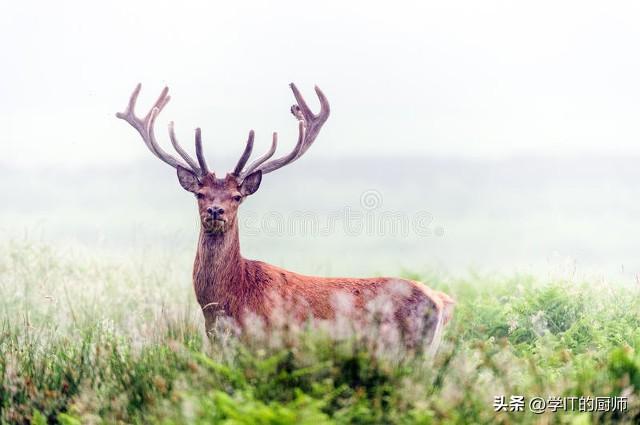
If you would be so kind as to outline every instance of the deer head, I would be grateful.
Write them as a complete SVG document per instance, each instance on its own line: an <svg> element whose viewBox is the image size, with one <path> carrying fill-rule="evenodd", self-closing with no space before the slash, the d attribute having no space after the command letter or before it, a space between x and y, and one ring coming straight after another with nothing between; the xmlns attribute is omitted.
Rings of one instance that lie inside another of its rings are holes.
<svg viewBox="0 0 640 425"><path fill-rule="evenodd" d="M246 166L251 155L254 143L254 131L250 131L244 151L232 172L226 174L224 178L217 178L214 172L209 171L203 152L200 127L195 130L195 147L197 162L181 147L176 138L173 121L169 123L169 134L172 145L182 160L170 155L159 146L155 137L154 126L157 117L170 99L166 86L151 109L142 119L136 116L134 110L141 87L139 83L130 97L128 106L124 113L116 113L117 117L126 121L138 131L148 149L159 159L176 169L179 182L184 189L194 194L197 199L201 224L203 231L210 234L221 234L235 226L238 207L246 197L256 192L260 185L263 175L269 173L295 161L305 153L315 140L321 128L328 118L330 110L328 101L320 89L316 85L315 90L320 101L321 109L318 115L313 113L294 84L290 85L297 103L291 107L291 112L298 121L298 139L293 151L277 159L271 159L277 149L278 135L274 131L271 147L265 154Z"/></svg>

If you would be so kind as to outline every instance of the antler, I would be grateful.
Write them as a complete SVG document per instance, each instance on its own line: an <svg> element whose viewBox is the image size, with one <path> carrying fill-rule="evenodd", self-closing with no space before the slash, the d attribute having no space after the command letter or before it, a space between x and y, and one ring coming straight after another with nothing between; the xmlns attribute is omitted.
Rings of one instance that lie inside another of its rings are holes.
<svg viewBox="0 0 640 425"><path fill-rule="evenodd" d="M277 133L273 133L273 139L271 147L267 153L252 163L246 170L242 170L250 155L253 144L253 132L250 133L250 137L244 152L233 173L242 180L253 172L260 170L264 174L274 171L300 158L309 148L313 143L319 133L321 128L328 118L330 111L330 107L327 99L321 90L315 85L315 90L320 102L321 109L318 115L314 114L308 106L295 84L291 83L290 85L297 103L291 107L291 112L299 120L299 133L298 140L293 150L288 154L282 157L266 162L275 152L277 145Z"/></svg>
<svg viewBox="0 0 640 425"><path fill-rule="evenodd" d="M254 141L254 132L252 129L249 134L248 140L247 140L245 149L234 170L233 174L238 176L241 172L249 158L252 152Z"/></svg>
<svg viewBox="0 0 640 425"><path fill-rule="evenodd" d="M175 168L181 167L193 171L199 178L209 172L208 171L202 152L199 128L196 131L196 148L199 167L190 155L181 147L176 138L174 130L174 122L169 122L169 132L172 145L179 155L183 158L185 163L169 154L160 147L155 137L154 126L156 118L169 101L168 91L168 87L164 88L159 97L150 110L143 119L136 116L134 111L137 99L141 89L141 84L138 84L131 95L127 108L123 113L116 113L116 117L126 121L139 132L145 144L152 153L161 160Z"/></svg>

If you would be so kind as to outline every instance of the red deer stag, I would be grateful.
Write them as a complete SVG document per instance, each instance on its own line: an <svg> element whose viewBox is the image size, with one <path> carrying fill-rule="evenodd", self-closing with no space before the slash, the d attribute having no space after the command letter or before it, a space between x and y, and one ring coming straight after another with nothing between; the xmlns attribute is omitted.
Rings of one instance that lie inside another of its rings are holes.
<svg viewBox="0 0 640 425"><path fill-rule="evenodd" d="M310 148L329 115L330 110L328 100L319 88L315 88L321 107L319 114L313 113L294 84L290 84L296 103L290 110L298 121L298 139L293 151L279 158L270 160L276 150L278 133L274 133L269 151L246 167L254 145L254 132L250 131L243 153L233 171L220 179L208 169L202 149L201 132L199 128L195 131L196 161L181 147L176 138L173 122L169 123L169 134L172 145L183 160L169 154L159 146L154 133L154 124L159 114L169 101L168 88L164 89L150 111L141 119L133 111L141 88L140 83L132 93L126 111L115 115L126 121L138 131L147 147L155 156L176 169L179 182L184 189L194 194L197 199L201 226L193 272L193 281L197 299L202 308L207 331L211 330L217 318L221 316L230 317L242 326L246 326L247 313L263 318L267 324L274 309L284 300L289 303L287 311L301 320L311 317L322 320L335 318L337 309L335 298L338 293L344 293L352 302L352 312L349 318L359 320L372 301L384 294L390 295L388 299L392 306L391 320L395 320L405 342L411 345L420 342L431 345L432 350L437 347L443 326L451 316L454 301L445 294L431 289L419 282L394 278L330 278L305 276L263 262L245 259L240 253L237 211L244 199L258 190L263 176L297 160Z"/></svg>

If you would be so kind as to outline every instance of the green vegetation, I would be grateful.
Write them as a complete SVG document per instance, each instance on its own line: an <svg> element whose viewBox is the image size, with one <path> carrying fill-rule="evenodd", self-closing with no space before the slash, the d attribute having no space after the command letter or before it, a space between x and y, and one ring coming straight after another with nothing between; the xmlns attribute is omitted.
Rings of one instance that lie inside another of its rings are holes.
<svg viewBox="0 0 640 425"><path fill-rule="evenodd" d="M211 344L203 335L202 322L190 287L188 270L176 270L168 258L132 258L127 262L87 258L31 243L5 243L0 249L0 423L135 423L308 424L343 423L364 424L625 423L637 423L640 419L640 317L638 288L566 281L539 281L529 276L501 277L473 276L465 279L425 278L430 285L454 295L459 303L439 353L432 359L422 353L401 351L374 331L337 338L324 328L296 329L285 326L273 335L258 335L242 343L222 329ZM628 396L628 409L624 412L581 413L577 411L535 414L526 407L524 412L493 412L494 396L544 396Z"/></svg>

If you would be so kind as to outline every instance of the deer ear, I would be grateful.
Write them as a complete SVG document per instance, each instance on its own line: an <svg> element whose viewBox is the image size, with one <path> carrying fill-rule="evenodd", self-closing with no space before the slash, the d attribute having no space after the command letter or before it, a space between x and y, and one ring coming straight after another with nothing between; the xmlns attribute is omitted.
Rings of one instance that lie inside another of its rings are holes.
<svg viewBox="0 0 640 425"><path fill-rule="evenodd" d="M199 186L199 182L197 176L191 171L184 168L180 166L177 166L177 174L179 182L184 189L190 192L195 193Z"/></svg>
<svg viewBox="0 0 640 425"><path fill-rule="evenodd" d="M243 181L241 185L240 190L243 196L251 195L257 191L260 185L262 177L262 171L258 170L248 175Z"/></svg>

